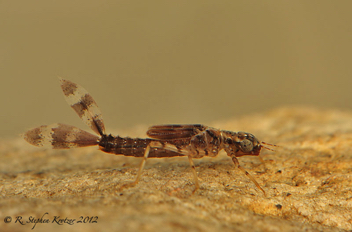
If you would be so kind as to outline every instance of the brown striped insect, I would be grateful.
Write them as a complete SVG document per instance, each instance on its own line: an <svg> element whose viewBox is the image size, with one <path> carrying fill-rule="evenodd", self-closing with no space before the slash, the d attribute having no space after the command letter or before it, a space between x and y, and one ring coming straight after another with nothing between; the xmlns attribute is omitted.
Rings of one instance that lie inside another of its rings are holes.
<svg viewBox="0 0 352 232"><path fill-rule="evenodd" d="M245 132L235 132L217 129L198 124L184 125L159 125L150 127L147 132L148 138L135 138L115 136L106 134L101 112L91 95L82 87L70 81L66 80L60 78L61 86L66 100L86 125L87 124L98 136L97 136L73 126L59 123L50 125L44 125L28 131L24 134L24 139L31 144L37 146L47 146L57 149L67 149L77 147L85 147L98 145L99 149L107 153L126 156L143 157L137 176L134 182L123 186L124 187L133 186L137 184L141 176L147 158L158 158L182 156L187 156L192 169L195 186L194 193L199 187L198 178L192 158L201 158L205 156L213 157L217 156L220 150L224 150L238 168L247 175L254 184L265 194L265 192L256 181L238 162L237 157L246 156L259 156L260 152L262 148L273 150L263 145L276 146L274 145L261 142L253 135Z"/></svg>

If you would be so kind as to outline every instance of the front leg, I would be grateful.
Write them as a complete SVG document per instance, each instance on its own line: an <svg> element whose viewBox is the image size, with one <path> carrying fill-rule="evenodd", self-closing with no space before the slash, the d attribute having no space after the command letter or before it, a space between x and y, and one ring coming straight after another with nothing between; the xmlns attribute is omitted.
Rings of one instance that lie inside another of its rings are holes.
<svg viewBox="0 0 352 232"><path fill-rule="evenodd" d="M232 156L232 161L234 162L235 166L236 166L246 175L250 178L250 179L257 187L258 188L264 193L264 196L266 196L266 195L265 191L264 191L253 177L241 166L240 166L239 162L235 156Z"/></svg>

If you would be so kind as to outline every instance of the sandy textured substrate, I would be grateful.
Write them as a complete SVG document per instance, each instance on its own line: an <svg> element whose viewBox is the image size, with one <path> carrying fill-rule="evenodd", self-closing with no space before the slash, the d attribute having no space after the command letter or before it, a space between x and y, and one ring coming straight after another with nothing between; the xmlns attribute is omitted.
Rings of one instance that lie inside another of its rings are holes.
<svg viewBox="0 0 352 232"><path fill-rule="evenodd" d="M264 166L257 157L240 157L240 162L245 169L253 175L266 192L266 196L239 170L235 168L229 157L222 153L216 158L207 158L195 160L201 188L192 196L194 187L191 170L187 158L149 159L140 182L136 187L120 190L120 186L134 180L141 159L106 154L94 148L85 148L69 150L46 150L30 146L21 139L0 141L0 194L0 231L30 231L34 226L36 231L110 231L197 231L337 231L352 230L352 112L298 108L283 108L209 125L227 130L251 132L263 141L280 145L275 152L264 150L262 156L265 161ZM122 135L144 137L147 126L132 129ZM36 224L29 218L44 219Z"/></svg>

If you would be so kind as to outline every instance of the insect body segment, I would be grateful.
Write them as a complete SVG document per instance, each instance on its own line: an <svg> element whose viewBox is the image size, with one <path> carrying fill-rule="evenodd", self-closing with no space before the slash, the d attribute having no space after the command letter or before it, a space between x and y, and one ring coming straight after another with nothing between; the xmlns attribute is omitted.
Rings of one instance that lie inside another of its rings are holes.
<svg viewBox="0 0 352 232"><path fill-rule="evenodd" d="M107 153L112 153L112 154L128 156L139 157L143 157L146 149L151 144L153 144L153 148L150 149L148 157L152 158L171 157L179 156L183 156L182 154L161 148L166 147L165 143L160 142L156 140L150 139L145 139L124 137L108 135L103 135L99 142L99 149Z"/></svg>
<svg viewBox="0 0 352 232"><path fill-rule="evenodd" d="M205 156L214 157L218 155L219 151L224 150L238 168L247 175L258 188L265 194L265 192L250 174L240 166L237 157L248 155L257 156L260 154L261 148L272 150L264 145L274 146L276 145L267 144L256 139L252 134L243 132L234 132L216 129L199 124L181 125L158 125L150 127L147 132L148 138L134 138L106 135L102 115L96 103L90 94L82 87L70 81L66 80L60 78L61 86L66 100L86 125L87 124L99 137L72 126L58 123L46 126L46 125L27 131L24 135L24 139L31 144L37 146L50 146L55 149L66 149L76 147L82 147L98 145L100 150L109 153L120 155L138 157L143 157L136 179L130 186L138 183L147 158L158 158L182 156L187 156L192 169L195 185L195 192L199 187L198 180L193 158L201 158Z"/></svg>

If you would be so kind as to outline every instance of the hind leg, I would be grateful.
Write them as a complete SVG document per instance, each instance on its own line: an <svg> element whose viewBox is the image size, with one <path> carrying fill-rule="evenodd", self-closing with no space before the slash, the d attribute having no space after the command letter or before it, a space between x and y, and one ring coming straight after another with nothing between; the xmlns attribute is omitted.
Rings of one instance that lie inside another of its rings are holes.
<svg viewBox="0 0 352 232"><path fill-rule="evenodd" d="M125 184L121 186L120 190L124 188L133 187L139 182L141 176L146 162L149 155L150 150L150 146L148 145L144 153L143 159L140 165L135 181L131 182L132 183Z"/></svg>

